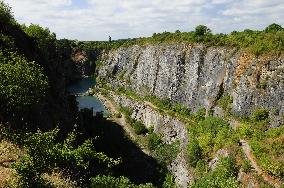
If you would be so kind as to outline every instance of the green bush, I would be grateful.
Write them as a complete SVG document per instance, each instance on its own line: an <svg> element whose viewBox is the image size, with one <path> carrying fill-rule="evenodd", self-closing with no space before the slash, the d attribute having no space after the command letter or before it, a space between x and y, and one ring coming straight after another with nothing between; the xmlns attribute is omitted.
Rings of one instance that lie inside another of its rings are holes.
<svg viewBox="0 0 284 188"><path fill-rule="evenodd" d="M150 151L154 151L156 149L162 144L162 140L160 135L154 133L150 133L148 136L148 148Z"/></svg>
<svg viewBox="0 0 284 188"><path fill-rule="evenodd" d="M231 110L231 105L233 102L233 97L228 95L226 95L222 97L218 100L217 104L225 111L225 113L229 114Z"/></svg>
<svg viewBox="0 0 284 188"><path fill-rule="evenodd" d="M123 40L112 41L111 43L103 41L104 42L80 42L79 45L82 49L100 49L109 49L123 47L128 47L134 45L138 45L142 46L150 44L169 43L174 43L172 42L180 43L180 42L193 44L202 42L207 46L222 46L233 47L247 51L253 53L258 56L264 53L270 53L279 54L283 53L284 47L283 43L284 31L281 25L275 24L271 24L263 31L255 31L248 29L238 32L234 31L229 34L212 34L210 29L206 26L200 25L196 27L195 31L185 32L178 32L172 33L168 32L158 33L154 33L152 37L144 38L138 38Z"/></svg>
<svg viewBox="0 0 284 188"><path fill-rule="evenodd" d="M139 121L134 120L136 119L131 118L132 111L133 110L127 107L122 107L121 106L120 111L125 114L126 122L130 124L133 128L135 133L139 135L144 134L145 134L149 131L147 129L143 123Z"/></svg>
<svg viewBox="0 0 284 188"><path fill-rule="evenodd" d="M57 41L55 33L51 33L49 29L48 28L44 28L40 26L35 24L31 24L31 25L27 27L23 26L23 29L27 35L31 37L35 40L38 47L41 51L44 56L46 61L52 61L55 55L54 52L55 52L56 44Z"/></svg>
<svg viewBox="0 0 284 188"><path fill-rule="evenodd" d="M59 129L54 130L49 132L44 132L39 131L36 133L29 133L25 135L24 140L24 147L26 151L26 155L20 159L20 161L13 165L15 169L20 177L20 181L22 186L27 187L36 187L40 186L44 184L42 177L41 177L43 173L49 173L55 168L67 163L70 165L73 164L78 167L82 169L88 169L91 160L95 160L104 165L106 170L110 168L119 163L119 161L111 159L104 154L94 150L93 145L91 140L87 140L81 145L74 147L76 139L75 133L70 133L67 139L62 142L56 142L58 135Z"/></svg>
<svg viewBox="0 0 284 188"><path fill-rule="evenodd" d="M175 180L173 176L169 174L167 174L162 186L162 188L177 188L177 185L175 184Z"/></svg>
<svg viewBox="0 0 284 188"><path fill-rule="evenodd" d="M265 32L270 32L274 33L280 31L284 31L284 29L281 25L273 23L274 24L272 24L267 27L266 26Z"/></svg>
<svg viewBox="0 0 284 188"><path fill-rule="evenodd" d="M263 108L258 108L260 109L255 110L252 115L251 118L252 121L255 122L261 122L267 120L269 117L269 112L268 110Z"/></svg>
<svg viewBox="0 0 284 188"><path fill-rule="evenodd" d="M195 181L191 187L194 188L209 188L207 187L214 188L238 188L239 186L236 176L238 172L238 170L236 166L235 161L232 157L227 157L220 160L215 170L212 171L206 174L201 178L197 179L197 181Z"/></svg>
<svg viewBox="0 0 284 188"><path fill-rule="evenodd" d="M251 172L252 168L252 167L249 160L245 159L247 160L244 160L242 164L242 168L245 173L247 173Z"/></svg>
<svg viewBox="0 0 284 188"><path fill-rule="evenodd" d="M194 138L190 139L187 149L187 154L188 162L191 167L196 167L197 162L202 159L202 150L200 146L199 145L198 141Z"/></svg>
<svg viewBox="0 0 284 188"><path fill-rule="evenodd" d="M246 138L251 138L253 134L253 132L252 127L248 124L241 124L240 128L239 126L237 130L241 137Z"/></svg>
<svg viewBox="0 0 284 188"><path fill-rule="evenodd" d="M197 125L193 125L189 127L189 132L190 136L192 139L196 139L202 151L202 156L204 157L208 157L215 152L225 146L231 145L237 142L238 139L231 128L230 127L229 123L221 119L221 118L209 116L203 120L199 121ZM196 161L197 163L197 160L193 160Z"/></svg>
<svg viewBox="0 0 284 188"><path fill-rule="evenodd" d="M198 178L202 177L207 174L209 170L208 168L208 164L207 162L203 160L199 160L196 164L195 171L195 176Z"/></svg>
<svg viewBox="0 0 284 188"><path fill-rule="evenodd" d="M12 16L12 11L10 6L6 4L1 0L0 3L0 20L5 23L8 23L12 21L15 21L13 15Z"/></svg>
<svg viewBox="0 0 284 188"><path fill-rule="evenodd" d="M192 119L196 121L197 122L198 122L205 119L206 113L206 109L204 108L200 108L202 109L199 109L196 113L192 115Z"/></svg>
<svg viewBox="0 0 284 188"><path fill-rule="evenodd" d="M45 95L48 88L48 80L44 73L43 69L39 65L34 62L30 62L25 58L15 53L9 52L5 52L0 50L0 110L0 118L5 115L9 117L14 113L20 114L28 110L27 107L38 104L43 101Z"/></svg>
<svg viewBox="0 0 284 188"><path fill-rule="evenodd" d="M154 153L154 157L162 164L164 164L169 165L177 156L180 150L180 145L178 141L177 142L170 144L164 144L158 145L160 146L156 148L153 153Z"/></svg>
<svg viewBox="0 0 284 188"><path fill-rule="evenodd" d="M175 104L174 106L173 104L172 111L176 113L177 113L177 114L182 116L185 117L189 117L190 115L190 109L187 107L180 104Z"/></svg>
<svg viewBox="0 0 284 188"><path fill-rule="evenodd" d="M144 134L148 133L147 132L147 129L143 123L139 121L135 121L132 125L132 126L134 129L135 133L139 135Z"/></svg>
<svg viewBox="0 0 284 188"><path fill-rule="evenodd" d="M264 170L273 176L277 177L281 179L284 179L284 170L283 155L284 151L283 138L284 126L280 127L266 130L266 131L259 130L255 130L253 135L251 139L250 140L250 145L257 160Z"/></svg>

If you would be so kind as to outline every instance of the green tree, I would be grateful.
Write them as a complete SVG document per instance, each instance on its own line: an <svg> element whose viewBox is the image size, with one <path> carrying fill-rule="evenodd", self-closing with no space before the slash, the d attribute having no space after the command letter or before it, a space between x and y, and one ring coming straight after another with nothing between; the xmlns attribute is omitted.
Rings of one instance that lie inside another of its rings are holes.
<svg viewBox="0 0 284 188"><path fill-rule="evenodd" d="M198 25L195 29L195 34L198 36L203 36L209 34L211 34L211 29L204 25Z"/></svg>
<svg viewBox="0 0 284 188"><path fill-rule="evenodd" d="M12 21L14 21L14 19L11 8L10 6L6 4L1 0L0 1L0 21L1 21L5 23Z"/></svg>
<svg viewBox="0 0 284 188"><path fill-rule="evenodd" d="M39 65L34 62L30 62L23 57L15 53L10 52L6 52L0 51L0 113L0 117L8 116L10 117L17 113L24 111L26 108L36 104L39 104L45 96L48 86L48 78L44 75L43 70Z"/></svg>
<svg viewBox="0 0 284 188"><path fill-rule="evenodd" d="M31 24L29 27L23 26L23 29L27 35L33 38L36 42L39 48L44 56L46 61L50 61L55 55L56 43L56 37L55 33L49 32L51 31L47 28L44 28L40 26L35 24Z"/></svg>
<svg viewBox="0 0 284 188"><path fill-rule="evenodd" d="M271 32L284 31L284 29L281 25L274 23L272 24L267 27L266 26L265 32Z"/></svg>

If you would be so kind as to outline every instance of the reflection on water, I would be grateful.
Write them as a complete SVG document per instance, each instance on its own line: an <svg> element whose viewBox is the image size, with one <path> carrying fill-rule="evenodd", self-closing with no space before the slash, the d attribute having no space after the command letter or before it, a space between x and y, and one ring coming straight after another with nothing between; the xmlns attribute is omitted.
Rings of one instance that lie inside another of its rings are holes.
<svg viewBox="0 0 284 188"><path fill-rule="evenodd" d="M73 95L77 95L76 99L78 103L79 110L86 108L91 109L93 109L94 114L97 112L103 112L105 116L109 115L109 113L105 108L103 104L97 97L93 96L83 96L83 94L87 92L89 88L91 88L95 86L95 79L93 78L82 78L82 79L76 82L75 82L68 87L68 91Z"/></svg>

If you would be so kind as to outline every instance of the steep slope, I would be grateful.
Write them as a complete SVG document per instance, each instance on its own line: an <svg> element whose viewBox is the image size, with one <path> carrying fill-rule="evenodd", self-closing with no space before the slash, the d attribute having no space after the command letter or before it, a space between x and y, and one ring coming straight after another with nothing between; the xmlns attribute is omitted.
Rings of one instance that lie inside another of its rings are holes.
<svg viewBox="0 0 284 188"><path fill-rule="evenodd" d="M33 111L29 113L29 118L32 124L33 124L44 129L49 129L56 126L58 124L66 129L72 122L74 117L74 113L76 113L76 105L74 99L69 98L66 92L66 86L64 65L59 57L55 49L50 49L48 53L53 54L52 59L45 59L43 54L38 47L36 41L25 33L17 23L7 23L0 19L0 35L1 33L0 48L1 50L15 52L21 55L30 61L34 61L40 65L44 70L45 75L48 77L49 85L48 92L46 96L45 101L41 104L35 107Z"/></svg>
<svg viewBox="0 0 284 188"><path fill-rule="evenodd" d="M188 107L194 112L203 107L208 110L213 109L217 102L222 96L229 95L233 97L233 102L232 111L234 115L241 116L248 115L259 108L265 108L269 110L273 121L271 126L278 126L283 123L284 107L284 70L283 57L267 56L263 55L258 57L247 53L230 48L220 47L206 47L202 45L191 45L180 43L182 44L163 44L157 45L135 46L113 50L103 54L100 68L98 70L98 74L101 81L106 81L112 88L124 87L132 90L142 95L154 95L162 99L168 98L172 101L183 104Z"/></svg>

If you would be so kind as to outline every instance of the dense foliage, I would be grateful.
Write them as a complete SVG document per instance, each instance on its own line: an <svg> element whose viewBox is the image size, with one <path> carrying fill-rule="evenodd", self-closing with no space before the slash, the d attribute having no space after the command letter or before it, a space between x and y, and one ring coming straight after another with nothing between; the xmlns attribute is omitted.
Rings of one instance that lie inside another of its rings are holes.
<svg viewBox="0 0 284 188"><path fill-rule="evenodd" d="M283 53L284 47L284 28L280 25L274 23L270 25L262 31L255 31L248 29L241 31L234 31L229 34L212 34L210 29L206 26L200 25L196 27L195 31L187 32L183 32L177 31L174 33L167 32L159 33L154 33L152 37L144 38L139 38L120 40L109 42L79 42L79 46L84 49L108 49L131 46L136 44L141 45L163 43L179 42L190 43L202 43L208 46L221 46L234 47L240 49L246 50L258 55L265 53L279 54Z"/></svg>
<svg viewBox="0 0 284 188"><path fill-rule="evenodd" d="M283 180L284 178L284 160L283 156L284 148L283 135L284 125L276 128L272 128L268 129L268 118L269 112L265 109L261 108L256 110L247 121L241 124L237 131L239 132L240 137L248 140L252 148L253 152L256 157L258 162L267 173Z"/></svg>
<svg viewBox="0 0 284 188"><path fill-rule="evenodd" d="M11 7L10 7L2 1L0 1L0 20L4 22L5 23L9 22L14 21L14 18L12 12Z"/></svg>
<svg viewBox="0 0 284 188"><path fill-rule="evenodd" d="M20 177L20 183L25 187L39 187L44 183L42 177L43 173L50 173L54 168L58 167L62 167L63 164L68 164L71 168L72 166L77 166L84 170L85 169L89 168L91 160L95 160L105 165L106 170L116 165L119 161L114 160L108 157L104 154L94 150L91 140L87 140L77 147L75 143L76 139L75 133L70 133L68 137L62 142L57 142L59 129L54 130L49 132L44 132L39 131L36 133L32 133L26 134L23 143L27 154L21 158L21 160L14 165L14 167Z"/></svg>
<svg viewBox="0 0 284 188"><path fill-rule="evenodd" d="M220 118L210 116L208 117L207 117L203 120L199 121L197 125L189 127L189 135L192 140L193 145L189 144L189 146L188 151L191 156L194 155L193 159L196 159L190 163L196 164L198 158L203 159L199 157L207 158L211 158L213 153L214 154L220 149L238 142L238 137L234 137L234 134L228 123Z"/></svg>
<svg viewBox="0 0 284 188"><path fill-rule="evenodd" d="M0 51L0 102L0 117L6 116L10 117L14 115L20 116L22 112L29 109L28 107L34 106L35 104L39 104L44 97L46 92L48 88L48 82L47 78L43 73L43 69L39 65L34 62L30 62L22 56L12 52ZM17 118L22 118L21 116Z"/></svg>
<svg viewBox="0 0 284 188"><path fill-rule="evenodd" d="M191 187L194 188L209 188L207 187L214 188L238 188L239 184L236 177L238 172L238 170L236 166L236 164L233 157L225 157L227 158L222 158L218 163L217 168L212 171L207 173L205 172L203 177L202 177L195 182L194 183Z"/></svg>

